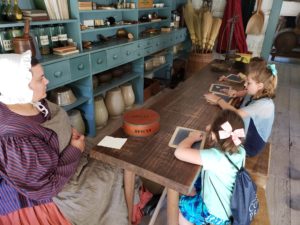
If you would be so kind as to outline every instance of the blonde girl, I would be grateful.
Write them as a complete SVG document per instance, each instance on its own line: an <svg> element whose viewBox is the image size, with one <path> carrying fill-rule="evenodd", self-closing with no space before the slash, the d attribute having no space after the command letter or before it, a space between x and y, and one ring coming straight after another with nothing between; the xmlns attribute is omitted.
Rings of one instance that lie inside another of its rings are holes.
<svg viewBox="0 0 300 225"><path fill-rule="evenodd" d="M277 72L275 64L267 64L260 62L252 62L249 66L247 78L245 84L245 89L247 93L239 109L237 109L216 95L210 93L204 95L206 99L209 103L219 105L223 109L230 109L235 111L244 119L246 133L245 148L248 156L255 156L263 150L268 139L271 133L272 127L274 121L275 107L273 100L272 100L275 96L275 92L277 85Z"/></svg>

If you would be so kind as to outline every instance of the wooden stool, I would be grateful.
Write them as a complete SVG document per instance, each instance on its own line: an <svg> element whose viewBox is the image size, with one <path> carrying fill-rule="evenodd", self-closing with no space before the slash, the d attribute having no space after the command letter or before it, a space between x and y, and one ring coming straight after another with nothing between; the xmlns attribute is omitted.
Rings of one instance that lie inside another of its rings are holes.
<svg viewBox="0 0 300 225"><path fill-rule="evenodd" d="M261 153L254 157L247 157L246 160L246 166L245 166L247 170L250 174L255 183L259 186L265 189L266 189L266 186L268 178L270 165L271 151L271 144L267 143L264 149Z"/></svg>
<svg viewBox="0 0 300 225"><path fill-rule="evenodd" d="M257 194L259 202L259 209L258 213L254 218L254 219L251 224L252 225L270 225L270 221L269 214L268 210L266 197L265 193L265 189L261 187L258 187L257 190Z"/></svg>

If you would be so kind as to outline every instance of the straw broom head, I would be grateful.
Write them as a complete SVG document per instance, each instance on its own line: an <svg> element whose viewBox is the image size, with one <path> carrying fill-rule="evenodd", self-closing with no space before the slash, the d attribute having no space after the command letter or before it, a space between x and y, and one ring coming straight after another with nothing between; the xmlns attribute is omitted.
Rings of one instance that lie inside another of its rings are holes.
<svg viewBox="0 0 300 225"><path fill-rule="evenodd" d="M194 10L192 6L191 1L189 1L183 8L183 13L186 24L190 34L191 39L193 44L195 43L195 33L193 20Z"/></svg>
<svg viewBox="0 0 300 225"><path fill-rule="evenodd" d="M198 45L201 45L202 39L202 25L201 27L202 22L203 10L200 9L197 16L197 21L195 25L195 31L197 35L198 39Z"/></svg>
<svg viewBox="0 0 300 225"><path fill-rule="evenodd" d="M214 43L219 32L220 27L222 23L222 19L214 17L213 20L212 24L212 28L210 34L207 46L207 49L210 50L213 48L214 44Z"/></svg>
<svg viewBox="0 0 300 225"><path fill-rule="evenodd" d="M202 48L204 49L209 37L207 36L209 36L212 24L212 13L208 10L203 13L202 26Z"/></svg>

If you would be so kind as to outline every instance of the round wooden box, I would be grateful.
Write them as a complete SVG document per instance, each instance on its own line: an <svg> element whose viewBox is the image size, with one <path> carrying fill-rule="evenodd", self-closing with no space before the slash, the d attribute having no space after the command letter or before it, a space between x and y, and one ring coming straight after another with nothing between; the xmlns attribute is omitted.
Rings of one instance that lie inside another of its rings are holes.
<svg viewBox="0 0 300 225"><path fill-rule="evenodd" d="M159 121L160 117L158 113L152 110L148 109L137 109L135 110L129 111L125 113L124 112L123 120L124 118L123 125L123 129L126 134L130 136L141 137L145 137L150 136L154 134L159 131L160 125Z"/></svg>

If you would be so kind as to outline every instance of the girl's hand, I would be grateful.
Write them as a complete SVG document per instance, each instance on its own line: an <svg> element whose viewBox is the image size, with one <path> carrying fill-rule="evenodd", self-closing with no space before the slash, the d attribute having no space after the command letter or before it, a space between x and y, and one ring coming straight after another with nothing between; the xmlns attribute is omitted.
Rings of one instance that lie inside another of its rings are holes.
<svg viewBox="0 0 300 225"><path fill-rule="evenodd" d="M196 142L202 140L203 136L203 133L199 131L193 131L189 133L189 137L193 139L195 143Z"/></svg>
<svg viewBox="0 0 300 225"><path fill-rule="evenodd" d="M206 126L205 130L207 133L211 131L211 124L210 124Z"/></svg>
<svg viewBox="0 0 300 225"><path fill-rule="evenodd" d="M211 104L216 105L220 99L220 97L216 95L211 93L208 93L204 95L204 96L208 103L209 102Z"/></svg>
<svg viewBox="0 0 300 225"><path fill-rule="evenodd" d="M233 89L232 90L228 90L226 91L228 96L233 97L237 97L237 93L238 91Z"/></svg>
<svg viewBox="0 0 300 225"><path fill-rule="evenodd" d="M226 81L227 79L228 78L224 75L221 76L221 78L220 76L218 80L221 82L222 81Z"/></svg>
<svg viewBox="0 0 300 225"><path fill-rule="evenodd" d="M195 196L197 193L194 187L191 192L185 196Z"/></svg>

